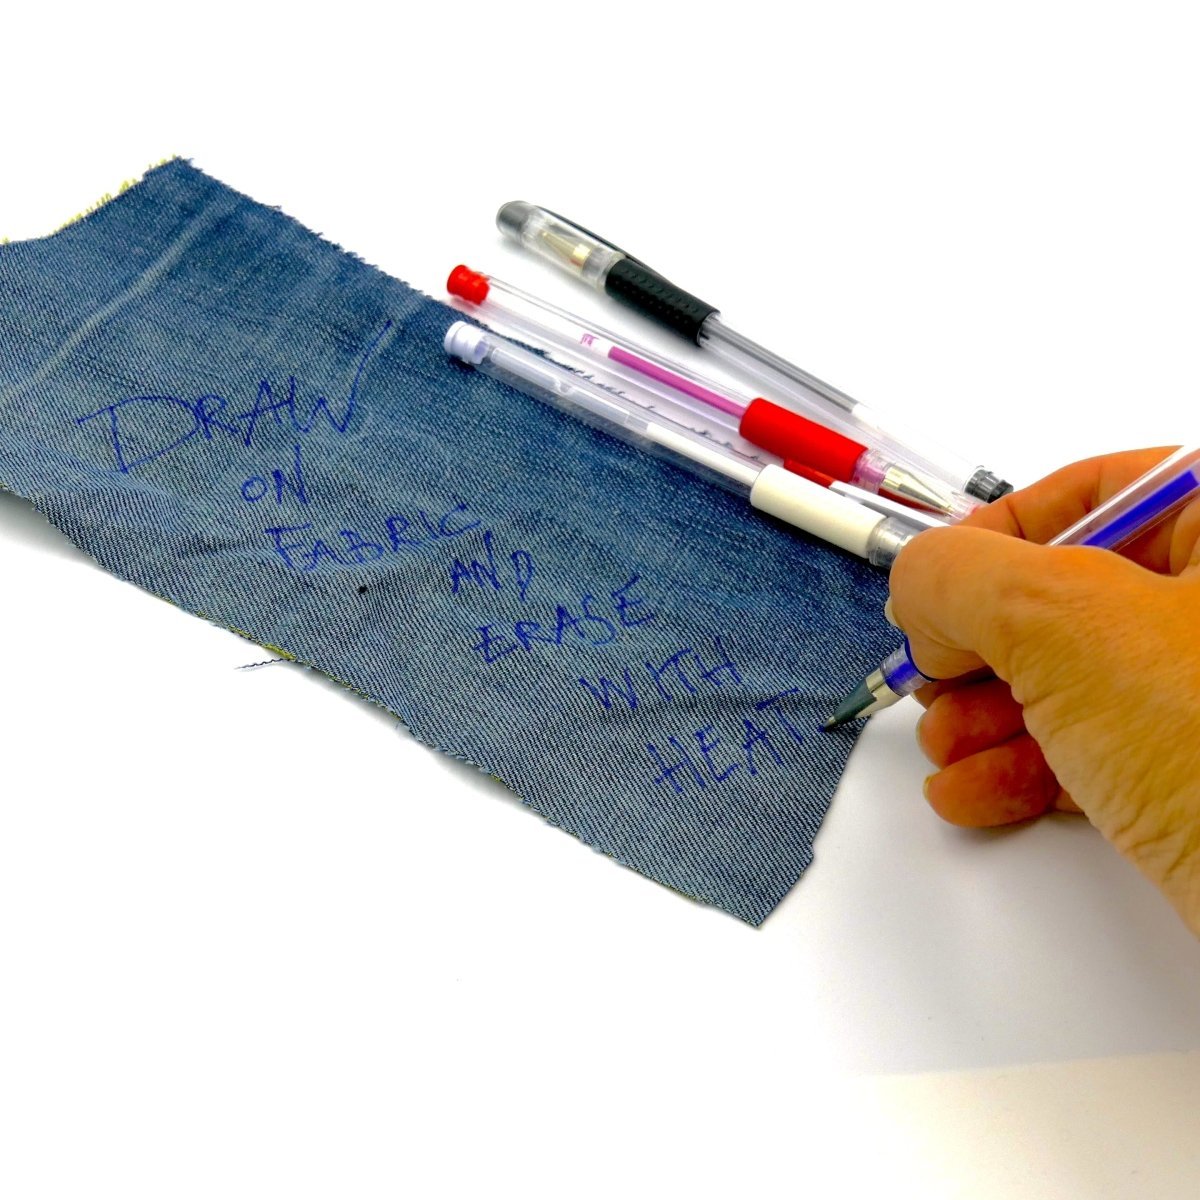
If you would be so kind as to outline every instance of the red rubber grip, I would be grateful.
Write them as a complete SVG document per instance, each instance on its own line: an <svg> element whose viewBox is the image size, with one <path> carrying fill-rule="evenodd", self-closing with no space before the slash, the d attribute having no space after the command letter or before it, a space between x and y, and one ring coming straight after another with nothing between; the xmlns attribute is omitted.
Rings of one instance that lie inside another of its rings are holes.
<svg viewBox="0 0 1200 1200"><path fill-rule="evenodd" d="M760 397L753 400L743 414L739 427L740 434L754 444L786 460L795 460L839 480L848 481L853 478L858 460L867 447L794 412Z"/></svg>

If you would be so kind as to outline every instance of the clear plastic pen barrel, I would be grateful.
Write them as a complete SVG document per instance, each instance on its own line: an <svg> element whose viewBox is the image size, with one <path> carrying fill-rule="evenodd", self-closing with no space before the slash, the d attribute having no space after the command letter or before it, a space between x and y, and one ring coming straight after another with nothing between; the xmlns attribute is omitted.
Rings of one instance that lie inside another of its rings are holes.
<svg viewBox="0 0 1200 1200"><path fill-rule="evenodd" d="M699 333L700 344L728 366L741 371L779 399L791 401L798 409L852 436L856 436L881 449L886 457L920 474L933 475L953 490L990 503L1010 488L992 472L934 444L928 437L886 421L873 409L731 329L715 313L706 320Z"/></svg>
<svg viewBox="0 0 1200 1200"><path fill-rule="evenodd" d="M759 469L773 459L739 434L736 419L726 411L691 403L676 390L645 375L646 368L680 372L679 366L667 364L639 346L634 349L643 360L638 371L622 364L619 353L615 360L601 351L615 344L616 335L594 326L586 326L564 310L535 299L506 283L489 277L489 296L471 305L489 325L497 324L532 344L540 346L573 366L592 359L608 377L602 382L618 387L632 403L690 429L701 437L720 444L736 456ZM688 373L687 378L700 388L710 382Z"/></svg>
<svg viewBox="0 0 1200 1200"><path fill-rule="evenodd" d="M501 231L553 265L573 275L602 293L608 273L617 262L627 257L625 253L612 247L568 222L533 205L522 202L511 202L501 209L497 219Z"/></svg>
<svg viewBox="0 0 1200 1200"><path fill-rule="evenodd" d="M1051 540L1050 545L1080 545L1116 550L1173 514L1200 494L1200 448L1182 447L1165 458L1151 470Z"/></svg>
<svg viewBox="0 0 1200 1200"><path fill-rule="evenodd" d="M877 446L899 465L919 475L931 475L956 492L990 503L1012 487L988 469L939 447L924 436L885 421L866 405L725 325L715 307L675 285L623 251L578 226L539 207L521 201L504 204L496 219L502 232L536 254L595 288L637 309L645 315L702 346L754 380L775 399L791 401L799 411L843 433Z"/></svg>
<svg viewBox="0 0 1200 1200"><path fill-rule="evenodd" d="M886 516L867 508L773 464L762 467L747 463L719 444L655 412L649 412L622 394L603 388L564 367L466 322L457 322L446 332L446 351L484 373L628 443L659 456L746 499L750 505L869 560L873 565L887 568L918 529L897 516Z"/></svg>
<svg viewBox="0 0 1200 1200"><path fill-rule="evenodd" d="M980 503L946 486L940 479L909 472L877 448L869 447L841 431L833 431L822 413L820 421L766 401L727 383L714 380L661 357L623 335L614 334L501 281L460 265L451 272L447 284L451 294L469 304L489 324L516 332L522 339L547 348L573 366L590 360L605 379L622 389L632 382L631 396L656 395L651 407L730 448L746 460L760 463L791 460L808 464L836 463L821 470L869 491L891 495L955 521L967 516ZM790 423L782 423L784 412L791 415ZM852 460L852 446L857 446L857 459Z"/></svg>
<svg viewBox="0 0 1200 1200"><path fill-rule="evenodd" d="M638 407L633 402L519 346L460 321L452 329L458 340L447 335L447 349L482 372L602 431L670 461L749 500L751 488L762 468L739 461L725 450L689 428Z"/></svg>

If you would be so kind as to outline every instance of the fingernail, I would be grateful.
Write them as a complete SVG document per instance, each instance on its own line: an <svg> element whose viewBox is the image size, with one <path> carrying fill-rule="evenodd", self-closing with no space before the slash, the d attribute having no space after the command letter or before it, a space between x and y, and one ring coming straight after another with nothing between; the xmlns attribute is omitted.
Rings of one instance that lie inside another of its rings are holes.
<svg viewBox="0 0 1200 1200"><path fill-rule="evenodd" d="M885 620L894 627L899 628L898 624L894 616L892 601L890 595L884 606L883 613Z"/></svg>
<svg viewBox="0 0 1200 1200"><path fill-rule="evenodd" d="M930 803L930 789L932 781L936 773L932 773L924 779L922 787L923 795L926 801Z"/></svg>

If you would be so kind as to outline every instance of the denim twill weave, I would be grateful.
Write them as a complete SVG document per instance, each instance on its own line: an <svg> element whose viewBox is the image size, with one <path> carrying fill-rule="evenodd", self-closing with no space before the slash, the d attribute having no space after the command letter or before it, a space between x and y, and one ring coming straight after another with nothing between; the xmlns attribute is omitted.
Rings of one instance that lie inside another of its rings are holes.
<svg viewBox="0 0 1200 1200"><path fill-rule="evenodd" d="M397 714L416 737L497 776L542 816L634 869L757 925L811 862L813 841L856 735L817 732L842 690L892 646L880 615L886 580L866 565L751 512L743 502L446 359L442 336L457 314L177 159L81 221L48 238L0 246L0 485L23 496L112 573L331 676Z"/></svg>

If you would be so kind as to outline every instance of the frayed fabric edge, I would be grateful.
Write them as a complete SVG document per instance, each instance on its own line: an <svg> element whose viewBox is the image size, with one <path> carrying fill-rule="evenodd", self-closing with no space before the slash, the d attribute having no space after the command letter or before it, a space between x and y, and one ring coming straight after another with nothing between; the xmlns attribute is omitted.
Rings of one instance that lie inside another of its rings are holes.
<svg viewBox="0 0 1200 1200"><path fill-rule="evenodd" d="M70 217L52 229L47 236L51 236L85 219L141 182L149 172L165 165L180 157L175 153L148 165L138 176L123 180L115 192L107 192L90 205ZM6 237L0 237L0 245L12 244L13 239Z"/></svg>

